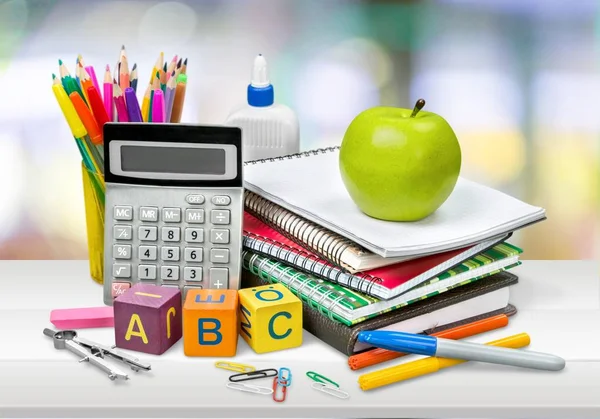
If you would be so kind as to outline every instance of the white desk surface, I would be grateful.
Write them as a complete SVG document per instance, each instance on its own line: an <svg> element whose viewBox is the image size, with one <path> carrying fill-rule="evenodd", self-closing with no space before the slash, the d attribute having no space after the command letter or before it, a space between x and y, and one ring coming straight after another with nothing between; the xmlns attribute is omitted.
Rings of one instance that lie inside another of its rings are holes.
<svg viewBox="0 0 600 419"><path fill-rule="evenodd" d="M511 291L511 302L520 309L507 328L476 337L471 340L482 342L522 332L530 333L532 339L531 350L554 353L567 359L566 369L560 372L547 372L484 364L469 363L428 376L368 392L360 391L357 382L358 376L379 366L357 372L349 370L346 357L305 332L304 344L299 348L257 356L241 339L235 361L254 365L258 368L290 367L294 375L285 403L276 403L268 396L237 392L224 387L230 372L214 368L212 358L188 358L183 355L181 341L160 357L140 354L140 358L152 364L152 372L131 373L131 380L112 382L100 371L88 364L79 364L75 355L54 349L51 340L41 333L48 326L50 309L102 305L101 287L89 279L87 261L0 261L0 417L337 417L480 418L484 417L555 418L600 417L600 289L598 261L526 261L514 271L521 280ZM312 389L305 372L316 371L337 381L350 395L350 399L340 400ZM80 336L106 344L114 342L111 328L80 330ZM269 380L257 380L256 384L269 386ZM400 362L396 360L382 365L389 366Z"/></svg>

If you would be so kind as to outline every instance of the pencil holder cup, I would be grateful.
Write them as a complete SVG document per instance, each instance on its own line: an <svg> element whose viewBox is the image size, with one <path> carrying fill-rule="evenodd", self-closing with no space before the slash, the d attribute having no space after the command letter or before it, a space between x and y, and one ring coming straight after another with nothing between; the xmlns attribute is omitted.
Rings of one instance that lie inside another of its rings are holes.
<svg viewBox="0 0 600 419"><path fill-rule="evenodd" d="M104 224L105 192L104 179L102 175L91 171L82 164L82 175L86 220L87 238L90 274L93 280L99 284L103 284L104 238Z"/></svg>

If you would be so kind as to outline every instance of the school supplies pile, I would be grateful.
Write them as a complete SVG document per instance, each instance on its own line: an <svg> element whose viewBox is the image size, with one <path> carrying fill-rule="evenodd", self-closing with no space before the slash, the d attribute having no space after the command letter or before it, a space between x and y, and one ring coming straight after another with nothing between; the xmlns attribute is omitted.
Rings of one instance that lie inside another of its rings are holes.
<svg viewBox="0 0 600 419"><path fill-rule="evenodd" d="M135 63L130 67L126 49L123 45L112 76L110 65L106 65L101 89L94 67L85 63L81 54L77 58L75 64L75 75L71 74L66 64L59 59L59 76L52 74L53 84L52 88L59 105L74 137L86 168L94 174L104 175L103 127L106 122L152 122L157 123L180 122L184 102L187 83L187 59L182 59L175 56L168 64L164 59L162 51L151 71L149 81L140 105L137 97L138 75L140 70ZM97 188L104 189L102 182Z"/></svg>
<svg viewBox="0 0 600 419"><path fill-rule="evenodd" d="M519 264L521 249L507 242L514 231L545 219L545 211L485 186L460 178L452 195L434 214L420 221L408 223L388 222L371 218L360 212L343 187L338 168L339 148L333 147L289 156L248 162L245 167L245 214L243 246L244 286L254 286L274 282L283 284L302 299L305 307L304 328L337 349L349 355L368 350L372 345L356 341L359 331L383 329L419 333L432 328L438 332L501 315L510 316L516 310L508 304L509 286L517 282L517 277L507 271Z"/></svg>

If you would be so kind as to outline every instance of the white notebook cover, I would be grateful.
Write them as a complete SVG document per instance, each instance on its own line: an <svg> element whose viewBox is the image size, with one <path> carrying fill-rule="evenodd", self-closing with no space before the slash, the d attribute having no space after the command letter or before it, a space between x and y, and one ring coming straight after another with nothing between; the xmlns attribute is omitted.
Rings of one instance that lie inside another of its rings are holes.
<svg viewBox="0 0 600 419"><path fill-rule="evenodd" d="M506 194L463 178L459 179L453 192L446 202L433 214L422 220L414 222L391 222L374 219L361 212L348 194L339 174L339 149L326 152L304 153L292 158L277 159L246 165L244 169L244 182L247 189L289 210L352 240L382 257L412 256L443 251L461 247L512 231L545 218L545 209L527 204Z"/></svg>

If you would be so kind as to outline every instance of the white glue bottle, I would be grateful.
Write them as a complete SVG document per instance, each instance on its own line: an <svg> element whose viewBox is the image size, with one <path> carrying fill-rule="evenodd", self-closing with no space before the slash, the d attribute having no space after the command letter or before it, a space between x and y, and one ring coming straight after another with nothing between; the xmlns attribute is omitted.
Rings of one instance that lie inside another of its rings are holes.
<svg viewBox="0 0 600 419"><path fill-rule="evenodd" d="M251 83L247 90L247 103L233 110L226 120L225 125L242 128L243 160L248 161L276 157L299 152L299 127L298 120L294 112L285 105L274 103L274 90L268 78L267 63L264 57L260 53L254 60Z"/></svg>

